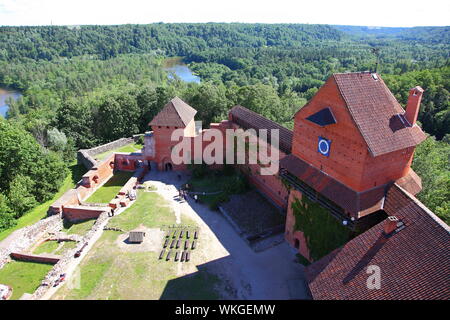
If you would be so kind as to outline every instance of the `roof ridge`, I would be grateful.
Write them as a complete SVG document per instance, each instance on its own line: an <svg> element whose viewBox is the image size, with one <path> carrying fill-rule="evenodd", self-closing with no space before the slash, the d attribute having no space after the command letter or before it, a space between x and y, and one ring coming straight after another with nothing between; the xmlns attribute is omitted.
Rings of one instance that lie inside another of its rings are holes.
<svg viewBox="0 0 450 320"><path fill-rule="evenodd" d="M163 107L154 118L150 121L149 125L158 125L167 126L186 127L188 124L194 117L197 111L177 96L176 96L168 102Z"/></svg>
<svg viewBox="0 0 450 320"><path fill-rule="evenodd" d="M230 113L233 109L238 108L244 109L244 110L254 114L255 115L260 116L258 117L263 118L268 121L269 121L282 128L291 132L293 132L293 130L291 130L282 125L277 122L267 118L256 112L243 106L238 104L238 105L233 106L230 111Z"/></svg>
<svg viewBox="0 0 450 320"><path fill-rule="evenodd" d="M394 183L394 186L398 188L403 194L411 200L418 206L431 218L440 226L444 228L446 231L450 233L450 226L449 226L441 219L413 195L403 188L396 183Z"/></svg>

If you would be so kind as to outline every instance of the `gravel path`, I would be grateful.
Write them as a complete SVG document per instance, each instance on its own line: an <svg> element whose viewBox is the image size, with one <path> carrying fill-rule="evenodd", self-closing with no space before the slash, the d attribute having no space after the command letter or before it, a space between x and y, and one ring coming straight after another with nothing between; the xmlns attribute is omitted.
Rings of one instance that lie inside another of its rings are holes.
<svg viewBox="0 0 450 320"><path fill-rule="evenodd" d="M219 276L225 283L225 288L222 293L225 298L234 299L307 299L308 295L304 280L303 271L304 267L296 262L295 251L285 242L261 252L254 252L247 244L234 230L224 217L218 212L210 210L207 206L197 203L189 198L187 202L177 202L178 194L177 188L183 184L188 177L182 174L181 180L177 178L178 173L152 171L146 176L146 180L150 180L158 189L158 193L171 202L176 213L185 215L199 224L201 232L201 237L206 238L207 247L204 253L202 265L196 266L200 269L205 268L210 272Z"/></svg>

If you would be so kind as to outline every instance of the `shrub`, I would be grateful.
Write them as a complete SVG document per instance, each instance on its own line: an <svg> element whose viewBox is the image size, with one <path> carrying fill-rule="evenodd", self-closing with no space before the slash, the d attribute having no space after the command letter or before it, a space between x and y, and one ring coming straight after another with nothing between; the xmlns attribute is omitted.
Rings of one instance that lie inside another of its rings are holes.
<svg viewBox="0 0 450 320"><path fill-rule="evenodd" d="M192 173L192 177L195 178L202 178L208 174L209 172L208 166L204 163L200 164L193 164L189 165L190 169Z"/></svg>
<svg viewBox="0 0 450 320"><path fill-rule="evenodd" d="M7 197L0 193L0 232L9 228L13 227L16 223L12 212L9 206L8 205L8 201Z"/></svg>
<svg viewBox="0 0 450 320"><path fill-rule="evenodd" d="M144 135L140 135L142 136L138 136L135 142L138 144L143 145L144 145L145 141L145 139Z"/></svg>
<svg viewBox="0 0 450 320"><path fill-rule="evenodd" d="M56 128L54 128L47 131L47 137L48 147L53 150L56 151L61 151L65 150L68 141L66 135L62 132L61 132Z"/></svg>

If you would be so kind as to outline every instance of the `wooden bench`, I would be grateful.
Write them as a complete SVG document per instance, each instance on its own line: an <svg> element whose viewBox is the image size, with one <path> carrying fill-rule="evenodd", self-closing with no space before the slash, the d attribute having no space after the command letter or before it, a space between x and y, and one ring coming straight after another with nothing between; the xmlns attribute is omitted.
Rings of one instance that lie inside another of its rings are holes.
<svg viewBox="0 0 450 320"><path fill-rule="evenodd" d="M171 256L172 250L169 250L167 256L166 257L166 261L169 261Z"/></svg>

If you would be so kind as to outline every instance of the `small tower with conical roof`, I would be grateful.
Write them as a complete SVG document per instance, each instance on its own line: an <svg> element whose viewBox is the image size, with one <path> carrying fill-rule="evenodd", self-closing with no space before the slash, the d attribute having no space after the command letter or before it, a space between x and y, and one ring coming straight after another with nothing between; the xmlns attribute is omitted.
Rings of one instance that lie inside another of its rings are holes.
<svg viewBox="0 0 450 320"><path fill-rule="evenodd" d="M197 111L179 98L175 97L167 103L161 111L153 118L149 124L153 130L154 148L154 160L157 164L159 170L165 170L180 169L182 168L174 164L171 158L172 149L178 142L171 139L174 130L183 129L185 137L195 137L195 123L194 118Z"/></svg>

